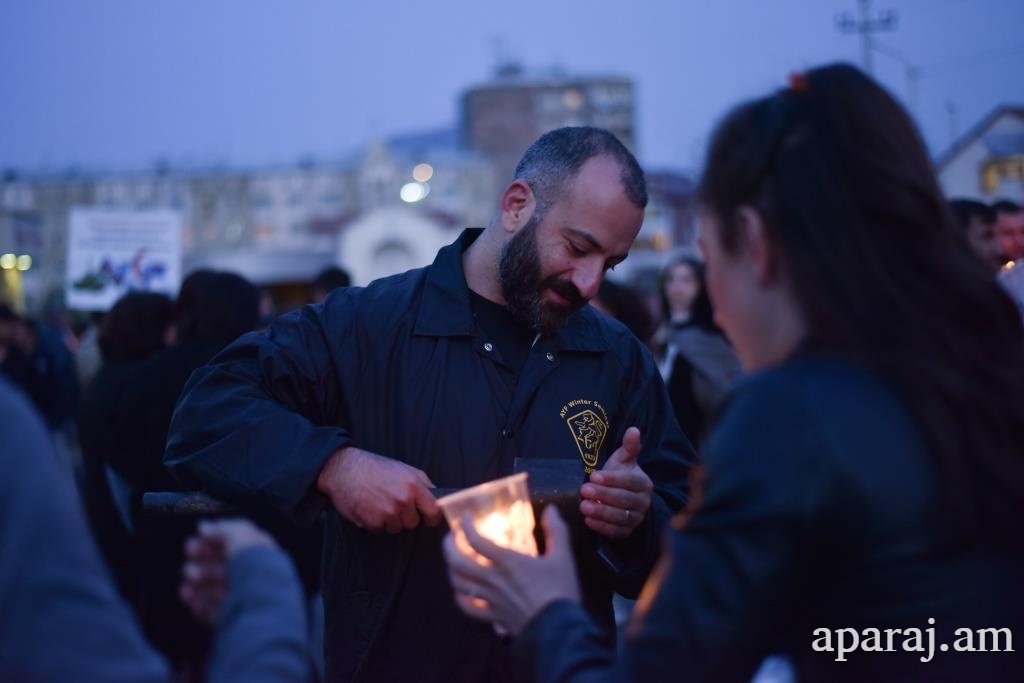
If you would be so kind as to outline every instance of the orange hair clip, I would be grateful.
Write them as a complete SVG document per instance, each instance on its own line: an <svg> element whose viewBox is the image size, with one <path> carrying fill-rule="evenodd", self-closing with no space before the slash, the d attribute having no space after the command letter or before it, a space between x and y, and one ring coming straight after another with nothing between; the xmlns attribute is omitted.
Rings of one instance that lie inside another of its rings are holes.
<svg viewBox="0 0 1024 683"><path fill-rule="evenodd" d="M789 90L795 93L800 94L806 93L809 89L809 85L807 77L804 72L791 72L788 78L789 86Z"/></svg>

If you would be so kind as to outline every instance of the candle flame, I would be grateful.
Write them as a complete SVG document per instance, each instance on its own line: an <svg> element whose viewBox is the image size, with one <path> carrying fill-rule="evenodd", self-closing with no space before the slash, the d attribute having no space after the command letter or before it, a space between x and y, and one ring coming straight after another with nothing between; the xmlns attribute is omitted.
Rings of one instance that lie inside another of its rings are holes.
<svg viewBox="0 0 1024 683"><path fill-rule="evenodd" d="M474 526L480 535L499 546L535 557L538 553L533 532L535 521L531 504L527 501L514 501L506 511L497 511L491 512L478 521L474 521ZM463 554L473 558L483 566L490 566L490 561L474 551L470 545L460 524L456 523L454 527L456 545Z"/></svg>
<svg viewBox="0 0 1024 683"><path fill-rule="evenodd" d="M536 543L533 535L534 521L532 506L528 501L514 501L506 512L496 511L489 514L481 521L474 524L480 534L497 545L530 555L537 555Z"/></svg>

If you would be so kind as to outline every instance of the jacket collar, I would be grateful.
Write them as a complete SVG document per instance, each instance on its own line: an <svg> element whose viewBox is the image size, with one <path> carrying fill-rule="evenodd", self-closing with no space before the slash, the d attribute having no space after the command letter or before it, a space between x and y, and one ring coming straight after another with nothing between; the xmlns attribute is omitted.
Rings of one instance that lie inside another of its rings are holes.
<svg viewBox="0 0 1024 683"><path fill-rule="evenodd" d="M462 254L482 234L482 228L465 229L456 241L442 248L426 271L426 278L414 332L419 335L434 336L474 336L475 328L462 262Z"/></svg>
<svg viewBox="0 0 1024 683"><path fill-rule="evenodd" d="M474 336L476 332L462 261L463 252L484 232L479 228L465 229L456 240L439 251L432 265L427 268L424 290L420 302L414 333L418 335L443 337L452 336ZM558 349L576 351L608 351L610 345L597 312L591 306L584 306L581 310L572 315L563 327L541 342Z"/></svg>

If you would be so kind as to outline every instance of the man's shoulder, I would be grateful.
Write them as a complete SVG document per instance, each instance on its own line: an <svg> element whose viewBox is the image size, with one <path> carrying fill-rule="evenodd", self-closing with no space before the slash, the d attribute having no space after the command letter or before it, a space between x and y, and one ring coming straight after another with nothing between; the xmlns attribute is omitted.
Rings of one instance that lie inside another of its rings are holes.
<svg viewBox="0 0 1024 683"><path fill-rule="evenodd" d="M607 353L613 354L623 366L629 368L639 366L652 370L655 366L649 349L627 326L609 314L588 305L582 308L577 314L577 329L583 334L600 343Z"/></svg>
<svg viewBox="0 0 1024 683"><path fill-rule="evenodd" d="M621 344L627 346L639 341L627 327L613 316L588 304L580 309L576 315L578 319L577 323L586 334L596 335L611 345Z"/></svg>
<svg viewBox="0 0 1024 683"><path fill-rule="evenodd" d="M365 321L383 321L403 316L418 300L427 276L429 266L407 271L375 280L364 286L355 286L337 289L330 294L322 305L324 314L329 315L348 312Z"/></svg>
<svg viewBox="0 0 1024 683"><path fill-rule="evenodd" d="M775 367L749 374L738 381L723 409L712 438L744 444L761 441L763 453L770 450L768 444L776 444L778 452L794 454L800 450L799 444L815 443L815 449L805 448L805 454L816 458L865 459L861 449L852 448L852 444L869 443L876 452L899 444L916 448L916 429L904 404L886 382L861 364L835 357L808 354L786 361Z"/></svg>
<svg viewBox="0 0 1024 683"><path fill-rule="evenodd" d="M824 354L806 353L795 356L774 366L745 375L737 384L733 393L735 399L742 399L746 402L774 405L805 417L808 407L827 412L838 403L848 401L850 396L862 397L876 400L888 392L875 375L858 363Z"/></svg>

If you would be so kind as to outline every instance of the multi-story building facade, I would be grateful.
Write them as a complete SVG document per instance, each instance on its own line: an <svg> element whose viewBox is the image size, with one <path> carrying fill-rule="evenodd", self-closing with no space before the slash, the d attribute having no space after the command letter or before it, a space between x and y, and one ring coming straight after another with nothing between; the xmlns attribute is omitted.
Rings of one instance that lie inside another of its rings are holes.
<svg viewBox="0 0 1024 683"><path fill-rule="evenodd" d="M517 162L530 144L545 132L559 127L588 125L607 129L616 135L630 150L635 152L634 87L631 79L615 76L572 76L557 70L532 74L515 63L500 66L491 81L470 87L462 96L462 118L460 126L464 145L480 152L495 163L499 178L503 181L511 177Z"/></svg>
<svg viewBox="0 0 1024 683"><path fill-rule="evenodd" d="M131 173L77 173L21 176L11 172L0 176L0 253L30 254L33 267L19 275L27 307L36 309L49 293L62 290L67 256L68 215L74 206L132 209L172 209L182 217L183 274L201 266L236 271L261 285L308 282L323 266L341 264L353 272L357 285L391 270L426 264L438 245L466 226L484 226L492 217L500 195L526 147L545 132L566 125L591 125L608 129L635 152L634 89L631 80L614 76L572 76L559 72L529 74L517 67L503 67L493 81L471 87L462 95L462 118L458 127L374 141L349 158L328 162L304 161L271 168L173 168L164 163L150 170ZM650 201L645 221L632 254L616 275L646 280L680 246L692 245L692 183L684 174L648 173ZM12 298L0 277L0 298Z"/></svg>
<svg viewBox="0 0 1024 683"><path fill-rule="evenodd" d="M197 267L232 268L261 285L307 281L323 266L345 262L339 237L356 218L380 208L403 206L408 212L390 215L421 215L441 226L484 224L493 208L493 166L478 154L440 142L457 140L454 132L443 136L409 136L390 142L377 142L349 159L331 163L302 162L294 165L262 169L159 169L134 173L19 176L10 172L0 178L0 253L28 254L34 265L20 276L26 305L36 308L48 293L62 288L67 254L68 214L74 206L131 209L171 209L181 214L184 273ZM422 182L413 177L417 169Z"/></svg>

